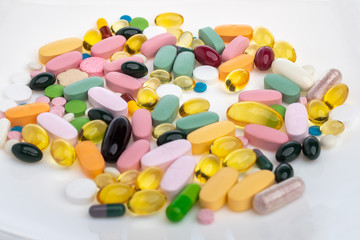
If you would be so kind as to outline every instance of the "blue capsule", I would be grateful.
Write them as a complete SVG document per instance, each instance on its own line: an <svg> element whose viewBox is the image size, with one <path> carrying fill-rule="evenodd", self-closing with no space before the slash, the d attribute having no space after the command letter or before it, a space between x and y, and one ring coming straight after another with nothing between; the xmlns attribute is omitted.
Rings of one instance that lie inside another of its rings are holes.
<svg viewBox="0 0 360 240"><path fill-rule="evenodd" d="M320 128L320 126L313 126L309 127L309 134L315 136L320 136L322 134Z"/></svg>
<svg viewBox="0 0 360 240"><path fill-rule="evenodd" d="M207 85L205 83L199 82L197 83L196 84L194 90L196 92L200 92L198 93L205 92L207 88Z"/></svg>
<svg viewBox="0 0 360 240"><path fill-rule="evenodd" d="M120 20L125 20L129 22L129 24L132 19L129 15L124 15L120 17Z"/></svg>
<svg viewBox="0 0 360 240"><path fill-rule="evenodd" d="M24 127L21 126L15 126L11 128L11 131L15 131L22 132L22 128Z"/></svg>
<svg viewBox="0 0 360 240"><path fill-rule="evenodd" d="M83 60L87 58L92 57L87 53L83 53L82 56L83 56Z"/></svg>

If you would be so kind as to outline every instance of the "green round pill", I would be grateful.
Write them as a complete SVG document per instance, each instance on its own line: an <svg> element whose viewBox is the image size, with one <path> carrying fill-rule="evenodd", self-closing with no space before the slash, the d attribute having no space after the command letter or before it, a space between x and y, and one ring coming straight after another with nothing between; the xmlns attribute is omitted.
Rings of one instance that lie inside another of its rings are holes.
<svg viewBox="0 0 360 240"><path fill-rule="evenodd" d="M73 113L75 117L79 117L84 115L87 108L87 106L85 102L80 100L74 100L67 102L65 105L65 109L66 113Z"/></svg>
<svg viewBox="0 0 360 240"><path fill-rule="evenodd" d="M76 128L79 133L80 131L83 126L84 125L89 122L90 122L90 119L86 118L77 118L70 122L70 124L71 124Z"/></svg>
<svg viewBox="0 0 360 240"><path fill-rule="evenodd" d="M131 28L132 27L136 27L140 29L142 30L140 31L142 31L149 26L149 24L147 20L145 18L141 17L135 17L137 18L133 18L130 22L129 24Z"/></svg>
<svg viewBox="0 0 360 240"><path fill-rule="evenodd" d="M44 91L45 96L49 97L51 99L58 97L62 97L63 96L63 92L64 86L58 84L55 84L48 86Z"/></svg>

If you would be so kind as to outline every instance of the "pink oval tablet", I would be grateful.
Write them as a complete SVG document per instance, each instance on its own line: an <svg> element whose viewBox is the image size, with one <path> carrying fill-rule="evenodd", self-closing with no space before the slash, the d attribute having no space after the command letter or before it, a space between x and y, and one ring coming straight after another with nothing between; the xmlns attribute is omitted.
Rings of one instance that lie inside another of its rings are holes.
<svg viewBox="0 0 360 240"><path fill-rule="evenodd" d="M308 134L308 117L306 107L301 103L291 103L287 108L285 114L285 124L286 130L290 140L292 141L296 141L300 143L302 143Z"/></svg>
<svg viewBox="0 0 360 240"><path fill-rule="evenodd" d="M78 68L81 62L83 57L81 53L77 51L73 51L71 52L65 53L54 58L47 62L46 67L46 72L49 72L55 75L55 76L59 74L60 73L72 68Z"/></svg>
<svg viewBox="0 0 360 240"><path fill-rule="evenodd" d="M280 131L266 126L254 124L249 124L245 126L244 131L244 135L249 141L249 143L255 146L266 150L275 151L283 144L289 141L289 140L288 136L284 133Z"/></svg>
<svg viewBox="0 0 360 240"><path fill-rule="evenodd" d="M66 104L67 100L63 97L58 97L54 98L51 102L53 106L64 106Z"/></svg>
<svg viewBox="0 0 360 240"><path fill-rule="evenodd" d="M135 97L137 96L137 93L142 86L141 82L137 81L138 80L126 74L121 73L117 72L111 72L107 74L106 74L105 78L106 82L106 86L111 90L115 92L126 93L127 93Z"/></svg>
<svg viewBox="0 0 360 240"><path fill-rule="evenodd" d="M107 63L106 59L99 57L90 57L88 58L87 58L81 62L80 67L81 71L86 72L90 78L92 76L97 76L102 77L104 74L104 68L106 61Z"/></svg>
<svg viewBox="0 0 360 240"><path fill-rule="evenodd" d="M21 132L15 131L12 131L8 132L7 136L9 140L16 140L20 141L22 140L22 136Z"/></svg>
<svg viewBox="0 0 360 240"><path fill-rule="evenodd" d="M160 184L160 188L165 192L168 198L172 198L176 196L188 183L192 182L193 178L193 174L196 166L196 161L194 157L190 156L182 156L173 162L166 171L162 179Z"/></svg>
<svg viewBox="0 0 360 240"><path fill-rule="evenodd" d="M142 170L153 166L161 168L165 171L175 160L182 156L187 155L191 155L191 144L188 140L180 139L162 145L152 150L147 153L142 157L141 162Z"/></svg>
<svg viewBox="0 0 360 240"><path fill-rule="evenodd" d="M237 136L238 139L240 139L243 145L243 148L247 148L248 146L248 139L246 137L242 136Z"/></svg>
<svg viewBox="0 0 360 240"><path fill-rule="evenodd" d="M173 35L169 33L162 33L164 34L160 34L148 40L143 43L140 50L143 55L148 58L152 58L155 57L156 54L159 49L164 46L169 45L175 45L177 41L177 38Z"/></svg>
<svg viewBox="0 0 360 240"><path fill-rule="evenodd" d="M121 115L123 116L127 116L128 114L128 107L127 102L118 95L111 91L111 90L100 87L92 87L88 92L88 99L90 103L93 107L102 108L106 109L116 117Z"/></svg>
<svg viewBox="0 0 360 240"><path fill-rule="evenodd" d="M35 102L42 102L48 104L50 104L50 99L46 96L41 96L37 98L36 98Z"/></svg>
<svg viewBox="0 0 360 240"><path fill-rule="evenodd" d="M104 39L92 46L91 51L91 56L96 57L101 57L107 59L111 57L115 52L122 51L124 47L124 45L126 41L125 37L124 37L120 35L117 35Z"/></svg>
<svg viewBox="0 0 360 240"><path fill-rule="evenodd" d="M143 140L151 141L152 133L152 120L150 111L149 111L145 109L138 109L133 113L132 120L132 128L133 136L134 140L145 139Z"/></svg>
<svg viewBox="0 0 360 240"><path fill-rule="evenodd" d="M42 73L42 71L36 70L34 71L33 71L30 73L30 77L33 78L37 75L41 73Z"/></svg>
<svg viewBox="0 0 360 240"><path fill-rule="evenodd" d="M138 56L130 56L132 57L128 57L120 59L110 62L106 62L104 68L104 73L106 74L110 72L122 72L121 70L121 66L124 62L131 61L136 61L141 63L145 63L144 62L143 58L142 58Z"/></svg>
<svg viewBox="0 0 360 240"><path fill-rule="evenodd" d="M253 101L262 103L266 105L272 105L276 104L280 105L282 102L282 95L279 91L267 89L258 89L256 90L250 90L244 91L239 93L238 98L238 102L247 101Z"/></svg>
<svg viewBox="0 0 360 240"><path fill-rule="evenodd" d="M239 37L234 38L225 48L221 55L222 59L223 62L227 61L239 55L243 54L245 50L249 45L249 40L247 37L241 36L237 36Z"/></svg>
<svg viewBox="0 0 360 240"><path fill-rule="evenodd" d="M202 209L200 209L197 216L197 221L198 219L199 223L206 225L207 224L211 224L214 220L214 211L210 209L204 208Z"/></svg>
<svg viewBox="0 0 360 240"><path fill-rule="evenodd" d="M126 149L120 156L118 160L117 161L117 168L120 172L124 172L131 169L140 170L141 167L140 162L143 155L150 151L150 143L145 140L141 139L136 141L128 147Z"/></svg>
<svg viewBox="0 0 360 240"><path fill-rule="evenodd" d="M42 113L37 116L37 124L44 128L46 130L50 137L55 138L55 139L60 138L68 141L72 144L75 145L77 142L78 133L75 127L69 123L69 122L62 118L56 115L51 113L45 112L46 113Z"/></svg>

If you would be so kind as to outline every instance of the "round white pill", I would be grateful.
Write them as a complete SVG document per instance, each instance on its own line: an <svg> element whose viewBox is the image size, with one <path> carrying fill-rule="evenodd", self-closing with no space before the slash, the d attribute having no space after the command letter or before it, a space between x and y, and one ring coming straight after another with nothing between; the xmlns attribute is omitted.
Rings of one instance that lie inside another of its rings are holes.
<svg viewBox="0 0 360 240"><path fill-rule="evenodd" d="M68 113L64 115L63 118L64 119L69 122L73 121L75 118L74 113Z"/></svg>
<svg viewBox="0 0 360 240"><path fill-rule="evenodd" d="M26 103L30 101L32 95L32 91L28 86L21 84L12 84L14 85L9 85L9 86L5 88L5 96L9 99L14 101L18 104Z"/></svg>
<svg viewBox="0 0 360 240"><path fill-rule="evenodd" d="M166 84L159 86L156 90L156 92L159 98L160 98L166 95L174 95L181 99L183 93L182 89L178 86L173 84Z"/></svg>
<svg viewBox="0 0 360 240"><path fill-rule="evenodd" d="M13 83L18 84L22 84L26 85L30 83L31 79L31 78L28 72L19 72L12 74L10 77L10 81Z"/></svg>
<svg viewBox="0 0 360 240"><path fill-rule="evenodd" d="M33 71L36 70L41 70L42 68L42 64L40 64L40 63L36 61L31 61L33 62L29 62L27 65L28 68Z"/></svg>
<svg viewBox="0 0 360 240"><path fill-rule="evenodd" d="M322 137L321 136L320 142L321 146L325 148L331 148L335 146L336 144L337 139L336 136L332 135L326 135Z"/></svg>
<svg viewBox="0 0 360 240"><path fill-rule="evenodd" d="M160 34L166 33L167 31L164 27L158 26L150 26L146 28L145 28L142 34L144 34L146 37L148 39L152 38Z"/></svg>
<svg viewBox="0 0 360 240"><path fill-rule="evenodd" d="M11 151L13 145L17 143L19 143L19 141L14 139L11 139L7 141L4 146L4 150L7 154L12 155L13 155L12 153L12 149Z"/></svg>
<svg viewBox="0 0 360 240"><path fill-rule="evenodd" d="M332 110L331 111L329 115L330 119L340 121L345 124L346 127L351 127L356 120L357 120L359 113L356 107L352 105L344 104L337 107Z"/></svg>
<svg viewBox="0 0 360 240"><path fill-rule="evenodd" d="M16 106L17 106L17 103L15 101L7 99L1 99L0 102L0 112L6 112L6 110L7 110Z"/></svg>
<svg viewBox="0 0 360 240"><path fill-rule="evenodd" d="M91 180L86 178L81 178L73 181L68 184L65 189L65 194L68 200L73 203L78 204L85 204L90 202L94 199L95 195L97 192L97 187L94 181Z"/></svg>
<svg viewBox="0 0 360 240"><path fill-rule="evenodd" d="M113 167L107 167L104 169L104 173L107 173L111 175L116 179L118 178L120 174L119 170Z"/></svg>
<svg viewBox="0 0 360 240"><path fill-rule="evenodd" d="M194 80L198 82L202 82L208 85L215 83L218 79L218 72L217 68L211 66L205 65L204 65L196 67L193 71L193 76Z"/></svg>

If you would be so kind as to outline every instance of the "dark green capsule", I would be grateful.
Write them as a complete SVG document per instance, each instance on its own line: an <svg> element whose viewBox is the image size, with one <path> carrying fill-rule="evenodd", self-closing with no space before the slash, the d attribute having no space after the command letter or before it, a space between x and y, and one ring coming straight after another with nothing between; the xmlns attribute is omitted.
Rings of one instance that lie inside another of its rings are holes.
<svg viewBox="0 0 360 240"><path fill-rule="evenodd" d="M172 131L168 131L159 136L159 138L157 140L157 145L159 146L169 142L181 139L186 139L188 135L178 130L170 130Z"/></svg>
<svg viewBox="0 0 360 240"><path fill-rule="evenodd" d="M121 203L117 203L115 204L108 204L94 205L89 208L89 213L91 217L98 218L118 217L122 216L124 215L126 210L125 206Z"/></svg>
<svg viewBox="0 0 360 240"><path fill-rule="evenodd" d="M270 105L271 109L272 108L281 115L283 119L285 118L286 108L284 106L275 104L274 105Z"/></svg>
<svg viewBox="0 0 360 240"><path fill-rule="evenodd" d="M42 91L46 89L49 86L54 84L56 80L56 78L54 74L46 72L38 74L32 78L29 84L29 87L33 90L38 91Z"/></svg>
<svg viewBox="0 0 360 240"><path fill-rule="evenodd" d="M116 35L121 35L125 37L127 39L128 39L132 36L137 34L141 34L142 33L141 29L134 27L126 27L119 29L116 33Z"/></svg>
<svg viewBox="0 0 360 240"><path fill-rule="evenodd" d="M263 153L258 149L253 149L257 157L256 162L255 162L258 167L262 170L267 170L272 171L273 169L273 165L267 157L263 155Z"/></svg>
<svg viewBox="0 0 360 240"><path fill-rule="evenodd" d="M42 151L36 146L32 144L24 142L20 142L22 143L17 143L12 146L11 150L14 156L20 160L31 163L40 161L42 159L43 155Z"/></svg>
<svg viewBox="0 0 360 240"><path fill-rule="evenodd" d="M312 136L308 136L308 137L304 139L302 148L304 156L310 160L314 160L318 158L320 154L321 150L321 146L319 141L316 137Z"/></svg>
<svg viewBox="0 0 360 240"><path fill-rule="evenodd" d="M291 141L284 144L277 150L276 154L276 158L278 162L290 162L294 160L298 157L301 152L302 149L301 144L295 141Z"/></svg>
<svg viewBox="0 0 360 240"><path fill-rule="evenodd" d="M283 181L294 176L294 171L291 165L285 162L278 165L274 172L275 176L275 181L278 183Z"/></svg>
<svg viewBox="0 0 360 240"><path fill-rule="evenodd" d="M139 62L135 61L126 61L128 62L124 62L121 66L121 69L123 73L131 76L135 78L141 78L147 75L148 71L148 68L143 64Z"/></svg>
<svg viewBox="0 0 360 240"><path fill-rule="evenodd" d="M88 112L88 116L90 120L101 120L108 124L112 121L114 117L113 116L110 112L104 109L100 108L93 108Z"/></svg>

